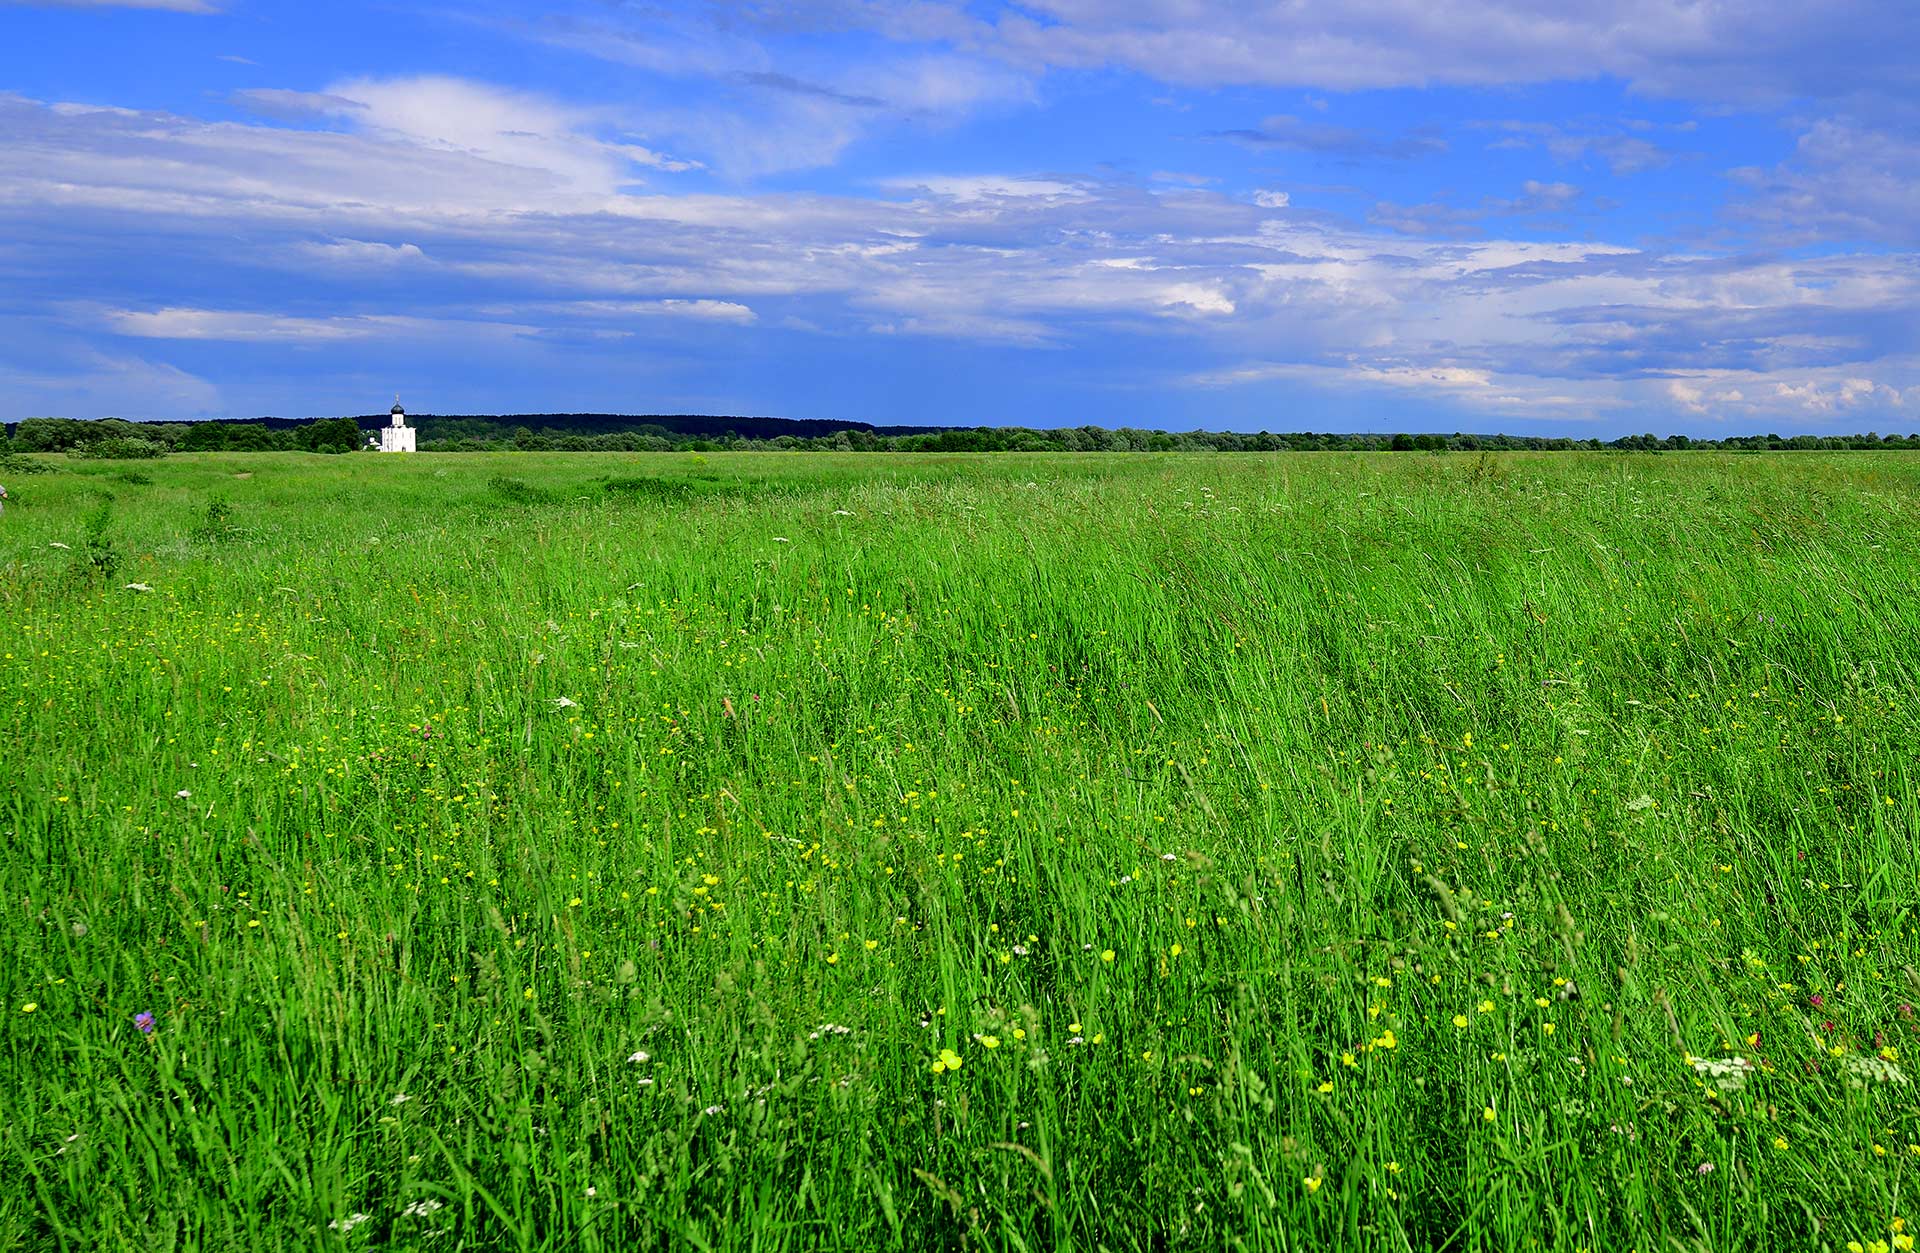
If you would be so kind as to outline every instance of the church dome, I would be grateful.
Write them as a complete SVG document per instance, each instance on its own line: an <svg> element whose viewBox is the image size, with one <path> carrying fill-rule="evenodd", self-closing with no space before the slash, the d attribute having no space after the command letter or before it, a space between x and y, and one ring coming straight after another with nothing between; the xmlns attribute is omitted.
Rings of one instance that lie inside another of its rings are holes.
<svg viewBox="0 0 1920 1253"><path fill-rule="evenodd" d="M403 416L405 411L397 399L390 411L390 415L399 415Z"/></svg>

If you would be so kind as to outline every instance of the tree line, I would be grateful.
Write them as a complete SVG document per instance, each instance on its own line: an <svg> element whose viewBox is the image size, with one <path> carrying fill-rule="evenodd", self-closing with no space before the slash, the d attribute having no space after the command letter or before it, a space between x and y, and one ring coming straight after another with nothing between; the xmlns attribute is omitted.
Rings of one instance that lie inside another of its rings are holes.
<svg viewBox="0 0 1920 1253"><path fill-rule="evenodd" d="M1920 449L1920 434L1794 435L1741 435L1715 439L1645 434L1607 440L1504 434L1189 432L1084 426L1048 430L1016 426L957 428L872 427L865 424L687 416L621 419L616 415L523 415L517 418L423 416L415 420L421 452L517 451L610 452L756 450L887 452L1429 451L1714 450L1746 451ZM186 423L40 417L24 419L8 427L0 453L58 452L75 457L130 459L199 451L296 451L342 453L358 450L388 419L371 416L362 418L225 420Z"/></svg>

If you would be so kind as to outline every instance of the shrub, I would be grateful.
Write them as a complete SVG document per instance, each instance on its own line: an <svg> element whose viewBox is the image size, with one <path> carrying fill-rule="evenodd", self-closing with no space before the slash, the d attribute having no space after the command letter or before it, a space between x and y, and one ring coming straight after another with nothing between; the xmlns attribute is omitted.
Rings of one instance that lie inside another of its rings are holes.
<svg viewBox="0 0 1920 1253"><path fill-rule="evenodd" d="M208 500L203 519L192 533L194 539L212 543L229 542L251 538L250 532L235 521L233 507L223 496L215 495Z"/></svg>
<svg viewBox="0 0 1920 1253"><path fill-rule="evenodd" d="M144 460L165 457L171 451L165 443L136 437L110 436L75 445L66 453L71 458L87 460Z"/></svg>
<svg viewBox="0 0 1920 1253"><path fill-rule="evenodd" d="M111 500L107 499L89 512L85 520L85 535L79 548L73 555L73 574L82 581L103 582L111 579L120 566L121 556L108 531L111 523Z"/></svg>
<svg viewBox="0 0 1920 1253"><path fill-rule="evenodd" d="M13 452L0 453L0 471L10 476L28 476L52 473L55 467L49 465L44 462Z"/></svg>
<svg viewBox="0 0 1920 1253"><path fill-rule="evenodd" d="M547 503L554 499L554 494L546 489L535 487L517 478L497 475L488 479L488 487L494 495L514 504L529 505Z"/></svg>

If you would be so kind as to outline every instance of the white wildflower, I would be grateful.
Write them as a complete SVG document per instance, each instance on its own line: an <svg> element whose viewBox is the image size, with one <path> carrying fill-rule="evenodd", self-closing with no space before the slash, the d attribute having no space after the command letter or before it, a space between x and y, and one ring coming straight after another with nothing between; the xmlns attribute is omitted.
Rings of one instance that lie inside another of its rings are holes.
<svg viewBox="0 0 1920 1253"><path fill-rule="evenodd" d="M346 1218L334 1220L328 1224L329 1228L344 1233L350 1232L353 1228L372 1219L370 1214L357 1212L349 1214Z"/></svg>
<svg viewBox="0 0 1920 1253"><path fill-rule="evenodd" d="M411 1099L409 1095L404 1093L394 1094L389 1103L394 1106L398 1106L405 1103Z"/></svg>
<svg viewBox="0 0 1920 1253"><path fill-rule="evenodd" d="M579 707L577 702L567 696L562 696L554 700L556 708L562 709Z"/></svg>
<svg viewBox="0 0 1920 1253"><path fill-rule="evenodd" d="M49 547L64 550L70 550L70 545L62 542L54 541L49 543Z"/></svg>
<svg viewBox="0 0 1920 1253"><path fill-rule="evenodd" d="M149 585L139 582L135 582L124 585L125 589L141 593L151 592L153 590Z"/></svg>
<svg viewBox="0 0 1920 1253"><path fill-rule="evenodd" d="M1908 1081L1900 1068L1892 1062L1881 1057L1865 1054L1843 1058L1841 1064L1849 1087L1864 1088L1870 1082L1881 1082L1903 1087Z"/></svg>
<svg viewBox="0 0 1920 1253"><path fill-rule="evenodd" d="M190 799L192 795L191 791L187 789L180 789L175 794L175 799Z"/></svg>
<svg viewBox="0 0 1920 1253"><path fill-rule="evenodd" d="M1737 1057L1726 1059L1693 1058L1691 1063L1696 1073L1711 1080L1718 1090L1729 1093L1740 1091L1745 1087L1749 1074L1754 1068L1753 1064L1743 1057Z"/></svg>
<svg viewBox="0 0 1920 1253"><path fill-rule="evenodd" d="M718 1104L714 1104L703 1109L702 1113L707 1116L712 1116L720 1114L724 1111L724 1106Z"/></svg>
<svg viewBox="0 0 1920 1253"><path fill-rule="evenodd" d="M645 1064L651 1060L650 1054L643 1050L635 1052L628 1057L627 1062L635 1064Z"/></svg>
<svg viewBox="0 0 1920 1253"><path fill-rule="evenodd" d="M412 1203L403 1210L403 1216L425 1218L444 1208L443 1202L433 1199L427 1199Z"/></svg>

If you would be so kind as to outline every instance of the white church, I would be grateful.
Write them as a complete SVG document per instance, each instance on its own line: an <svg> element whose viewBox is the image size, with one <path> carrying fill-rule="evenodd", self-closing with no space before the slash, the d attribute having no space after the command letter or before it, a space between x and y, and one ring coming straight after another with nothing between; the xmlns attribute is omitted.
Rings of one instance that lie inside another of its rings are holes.
<svg viewBox="0 0 1920 1253"><path fill-rule="evenodd" d="M417 429L407 426L405 413L397 396L391 411L391 425L380 431L377 446L379 451L385 453L416 452ZM374 440L369 436L369 448L374 448Z"/></svg>

